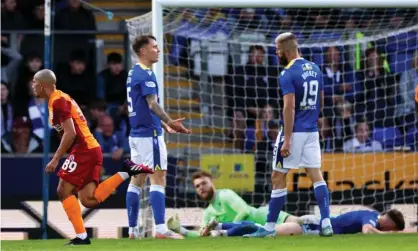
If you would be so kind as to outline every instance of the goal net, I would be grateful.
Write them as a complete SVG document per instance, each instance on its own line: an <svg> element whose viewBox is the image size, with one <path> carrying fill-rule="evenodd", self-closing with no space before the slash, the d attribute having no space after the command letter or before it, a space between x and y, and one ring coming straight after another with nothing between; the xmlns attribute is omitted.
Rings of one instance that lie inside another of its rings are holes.
<svg viewBox="0 0 418 251"><path fill-rule="evenodd" d="M409 222L416 221L417 214L415 193L418 185L417 126L415 116L414 90L417 84L416 71L418 67L418 25L417 9L305 8L299 9L269 8L163 8L164 56L164 72L155 72L164 75L164 108L172 118L186 117L186 124L194 132L190 135L165 135L169 154L174 160L170 161L167 194L167 217L175 212L179 213L184 224L200 225L202 219L198 208L206 206L196 195L191 179L193 171L202 169L212 173L217 188L231 188L240 194L250 205L259 206L269 202L271 188L272 152L278 131L281 102L278 95L278 76L283 67L276 55L274 40L280 32L292 31L298 39L302 56L320 66L323 72L325 97L325 105L319 122L324 176L331 192L332 212L337 213L354 208L371 208L382 211L393 206L405 211ZM311 183L303 170L288 174L288 195L286 211L297 215L317 212ZM126 21L131 40L139 35L152 33L152 17L149 13ZM137 61L133 53L132 60Z"/></svg>

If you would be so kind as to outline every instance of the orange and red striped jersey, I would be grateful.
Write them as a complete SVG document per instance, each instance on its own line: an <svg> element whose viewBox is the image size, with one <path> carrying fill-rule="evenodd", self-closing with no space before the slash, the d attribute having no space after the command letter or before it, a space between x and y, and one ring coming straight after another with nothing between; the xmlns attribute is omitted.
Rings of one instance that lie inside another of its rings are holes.
<svg viewBox="0 0 418 251"><path fill-rule="evenodd" d="M71 148L70 152L79 152L98 147L100 146L90 131L86 120L80 108L76 102L67 94L59 90L55 90L51 95L48 103L49 117L49 123L60 133L63 129L61 125L66 119L72 118L74 125L76 133L76 137L74 142Z"/></svg>

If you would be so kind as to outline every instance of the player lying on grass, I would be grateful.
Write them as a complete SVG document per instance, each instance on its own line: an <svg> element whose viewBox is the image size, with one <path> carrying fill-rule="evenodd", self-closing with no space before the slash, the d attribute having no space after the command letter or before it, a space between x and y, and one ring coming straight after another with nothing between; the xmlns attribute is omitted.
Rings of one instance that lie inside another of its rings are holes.
<svg viewBox="0 0 418 251"><path fill-rule="evenodd" d="M208 236L211 230L218 229L230 230L233 234L232 236L240 236L247 233L250 231L252 233L251 229L254 224L265 224L268 211L268 207L266 206L255 208L249 205L238 195L233 191L229 189L217 189L213 183L211 174L203 171L200 171L193 174L192 179L193 184L200 199L209 202L209 206L204 211L204 215L203 215L205 226L200 233L196 231L191 231L181 226L178 217L171 217L168 221L168 227L175 232L179 233L187 237ZM281 224L287 222L298 222L300 219L285 212L281 212L276 224ZM236 226L241 226L241 224L249 227L243 231L235 231L230 229Z"/></svg>
<svg viewBox="0 0 418 251"><path fill-rule="evenodd" d="M137 165L130 161L125 161L123 169L106 180L99 184L100 171L102 167L102 154L101 147L91 133L88 127L87 122L81 110L75 101L68 95L56 89L56 78L54 73L50 70L45 69L37 72L34 76L32 87L34 95L44 99L48 104L50 117L49 121L61 136L61 142L52 159L47 165L45 171L49 173L54 173L61 158L68 152L70 152L57 175L60 177L57 190L58 196L68 217L72 224L76 233L76 237L67 244L72 245L86 245L91 244L84 225L79 203L88 208L96 207L102 202L125 180L131 176L143 173L153 173L153 170L143 165ZM74 195L77 193L79 199Z"/></svg>
<svg viewBox="0 0 418 251"><path fill-rule="evenodd" d="M377 233L381 234L386 232L403 231L405 227L404 215L399 211L395 209L379 214L378 212L366 210L359 210L345 213L335 217L331 217L331 221L333 228L334 234L351 234L362 233L366 234L371 233ZM314 234L319 234L321 229L320 224L321 219L319 217L312 215L308 215L300 217L304 219L302 224L291 222L287 222L280 225L276 225L276 235L291 235ZM239 225L235 226L235 231L252 231L256 232L261 227L255 224L251 226L247 224L248 225ZM214 231L210 234L213 236L223 236L227 234L225 231Z"/></svg>

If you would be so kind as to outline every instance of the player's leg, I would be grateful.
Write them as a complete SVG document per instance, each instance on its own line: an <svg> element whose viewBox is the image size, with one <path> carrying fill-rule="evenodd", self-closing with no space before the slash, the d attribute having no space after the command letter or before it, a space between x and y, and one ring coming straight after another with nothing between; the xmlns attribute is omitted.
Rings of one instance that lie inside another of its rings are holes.
<svg viewBox="0 0 418 251"><path fill-rule="evenodd" d="M303 230L302 226L297 223L291 222L287 222L276 226L275 231L276 229L276 234L279 235L283 236L284 235L301 235L303 234Z"/></svg>
<svg viewBox="0 0 418 251"><path fill-rule="evenodd" d="M165 200L166 172L167 168L167 151L165 143L161 136L150 138L152 142L153 150L151 158L146 163L152 163L152 166L155 172L149 176L151 185L150 188L150 203L152 207L153 214L156 227L156 238L164 238L181 239L184 237L180 235L168 229L168 228L165 222L165 207L166 209Z"/></svg>
<svg viewBox="0 0 418 251"><path fill-rule="evenodd" d="M140 202L141 194L145 185L146 179L148 175L146 174L142 174L131 177L130 183L127 190L126 197L126 206L128 215L129 231L129 239L135 239L139 237L138 220L139 216ZM137 163L142 163L135 161L139 159L137 157L131 156L132 160Z"/></svg>
<svg viewBox="0 0 418 251"><path fill-rule="evenodd" d="M79 192L80 200L84 207L90 208L95 207L109 197L116 189L119 185L130 177L145 172L153 171L146 167L141 165L137 165L129 160L125 160L121 170L99 184L100 176L100 171L102 167L102 158L101 148L90 150L92 151L88 156L82 156L85 157L85 162L81 163L80 159L80 165L83 164L83 170L87 171L82 177L85 182L84 186Z"/></svg>
<svg viewBox="0 0 418 251"><path fill-rule="evenodd" d="M142 193L145 183L147 175L144 174L131 177L130 183L127 190L126 197L126 205L128 217L129 233L129 239L135 239L139 237L138 220L139 214L141 193ZM152 154L152 148L148 139L146 138L139 138L129 137L129 141L131 156L131 160L136 163L145 163L145 156ZM153 168L152 165L148 167Z"/></svg>
<svg viewBox="0 0 418 251"><path fill-rule="evenodd" d="M256 224L252 222L244 221L243 222L235 223L220 223L219 228L218 228L210 233L212 237L225 236L231 237L238 236L242 236L250 234L257 232L261 227L262 229L261 225Z"/></svg>
<svg viewBox="0 0 418 251"><path fill-rule="evenodd" d="M324 180L320 169L321 163L321 155L319 141L319 133L309 133L308 139L303 149L303 152L301 166L305 168L306 172L313 184L315 197L319 207L321 216L321 224L322 229L321 234L323 236L331 236L333 233L330 218L330 212L329 193L326 182Z"/></svg>
<svg viewBox="0 0 418 251"><path fill-rule="evenodd" d="M73 239L66 245L87 245L91 243L87 235L86 229L85 229L80 207L79 202L75 195L77 185L74 185L67 181L60 178L58 186L57 191L58 196L62 204L68 218L72 224L77 237Z"/></svg>

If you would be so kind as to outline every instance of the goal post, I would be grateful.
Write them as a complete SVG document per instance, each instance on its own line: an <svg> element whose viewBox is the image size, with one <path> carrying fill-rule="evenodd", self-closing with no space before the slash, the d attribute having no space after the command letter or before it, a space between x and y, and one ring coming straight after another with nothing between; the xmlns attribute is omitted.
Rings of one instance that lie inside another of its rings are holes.
<svg viewBox="0 0 418 251"><path fill-rule="evenodd" d="M168 152L177 162L169 164L171 185L167 185L167 218L177 212L187 226L200 225L202 221L201 208L204 204L196 197L190 175L200 168L214 175L217 188L232 188L250 204L256 206L265 205L271 196L270 177L274 138L279 126L277 95L278 77L282 67L275 54L274 38L280 32L291 31L297 36L303 57L319 65L325 77L338 84L350 83L351 92L332 89L330 93L341 92L335 101L332 96L326 105L328 112L320 123L323 171L331 193L332 212L341 213L348 209L371 208L381 211L390 208L403 208L406 212L417 212L415 193L418 185L418 129L411 105L398 101L409 97L411 93L410 85L405 85L405 72L411 71L413 59L418 56L418 2L413 0L296 0L289 1L267 0L153 0L152 12L126 21L131 41L138 35L153 33L161 51L160 61L152 66L158 81L161 104L172 118L185 117L185 125L194 131L191 135L165 135ZM288 174L288 199L286 210L293 214L316 213L317 209L309 180L303 171ZM369 141L377 142L374 146L364 143L364 152L344 151L344 143L356 137L356 125L361 123L367 117ZM153 229L146 189L141 204L141 224L149 236ZM334 60L348 67L334 72L327 68L327 61ZM407 213L407 222L417 221L417 215ZM249 17L259 17L256 22L245 21ZM366 71L378 66L380 72ZM336 8L341 15L332 14ZM378 75L371 77L366 74Z"/></svg>

